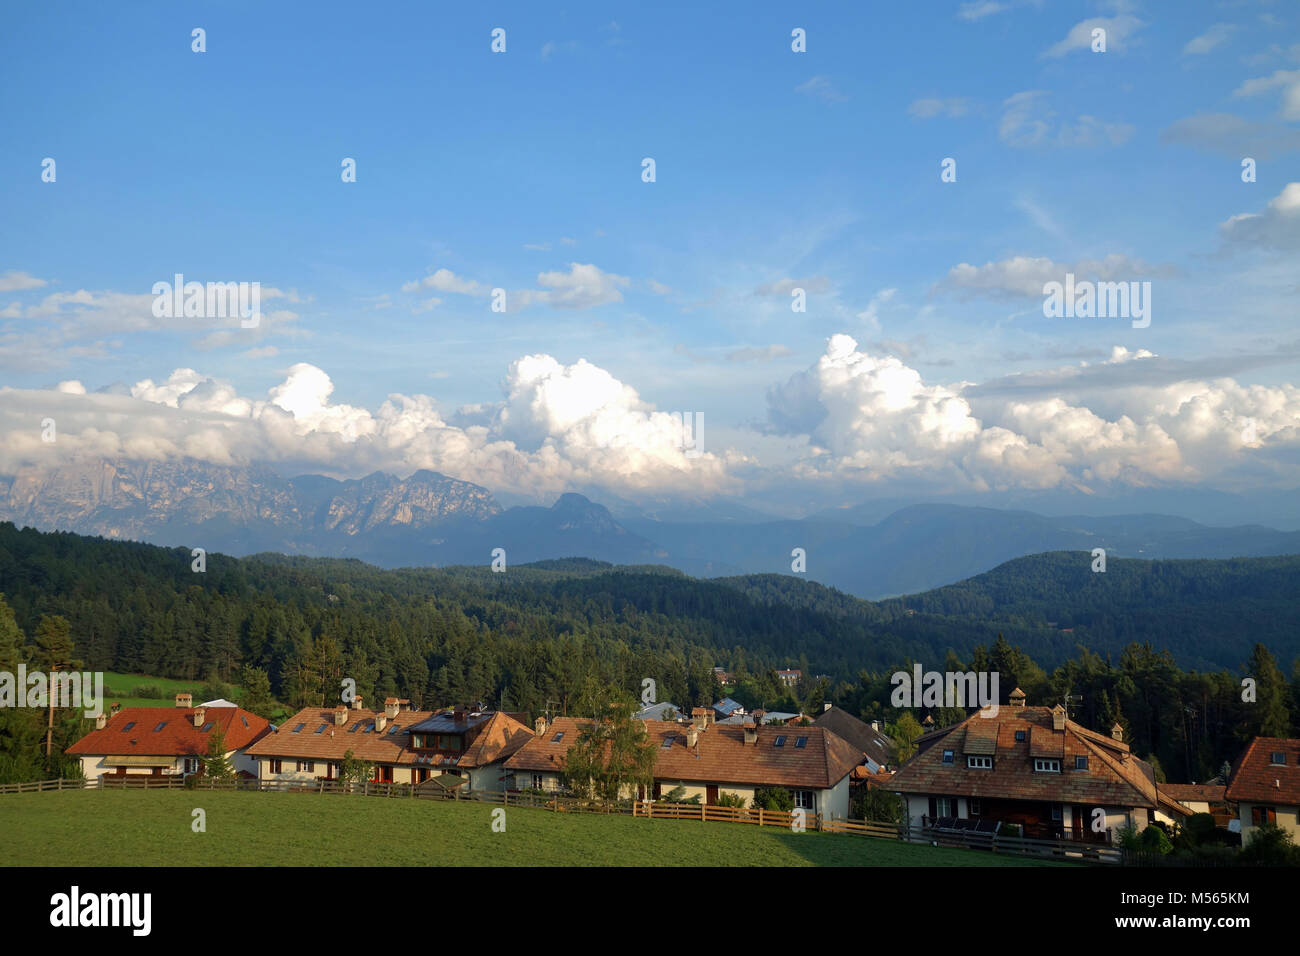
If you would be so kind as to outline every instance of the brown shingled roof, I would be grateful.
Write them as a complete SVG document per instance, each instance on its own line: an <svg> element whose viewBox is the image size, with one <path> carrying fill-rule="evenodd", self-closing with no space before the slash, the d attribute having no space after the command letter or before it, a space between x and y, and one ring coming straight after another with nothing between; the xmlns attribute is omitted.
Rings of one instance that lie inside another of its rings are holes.
<svg viewBox="0 0 1300 956"><path fill-rule="evenodd" d="M178 708L154 707L132 707L123 709L108 719L105 727L93 731L67 748L66 753L73 756L112 755L185 756L206 754L210 735L220 728L228 751L242 749L270 732L270 725L266 719L236 707ZM192 717L197 710L205 710L203 724L197 729ZM209 723L213 725L206 733L201 728Z"/></svg>
<svg viewBox="0 0 1300 956"><path fill-rule="evenodd" d="M1044 707L1004 707L992 718L977 713L960 724L918 739L919 751L893 777L888 789L902 793L934 794L1156 808L1158 799L1149 765L1132 756L1127 745L1067 721L1063 731L1054 731L1051 709ZM993 770L969 769L964 758L970 737L983 742L990 734L990 726L995 728L996 745ZM1061 759L1061 773L1034 771L1034 756ZM1089 757L1087 771L1074 770L1076 757ZM953 750L958 755L950 765L942 762L943 750ZM1016 731L1024 731L1025 740L1016 741Z"/></svg>
<svg viewBox="0 0 1300 956"><path fill-rule="evenodd" d="M686 747L688 727L672 722L644 720L656 757L655 779L754 785L776 785L812 789L825 789L835 785L861 763L866 754L825 728L815 726L803 727L765 726L757 728L757 744L744 745L744 727L736 725L714 724L699 733L695 748ZM561 772L568 751L588 721L562 717L550 723L545 734L528 742L504 764L508 770ZM554 741L556 733L565 734L559 744ZM799 738L807 738L803 747L796 746ZM775 746L776 739L784 737L783 746ZM671 738L671 745L665 748L663 744Z"/></svg>
<svg viewBox="0 0 1300 956"><path fill-rule="evenodd" d="M1300 805L1300 739L1290 738L1257 737L1252 740L1234 766L1226 790L1226 796L1229 800L1290 806ZM1278 765L1271 763L1274 752L1283 754L1286 763Z"/></svg>
<svg viewBox="0 0 1300 956"><path fill-rule="evenodd" d="M342 760L349 749L356 759L387 764L416 764L416 754L409 750L409 726L432 716L434 712L420 711L403 711L395 718L387 720L383 732L375 733L373 729L377 716L384 716L384 711L372 711L364 709L347 709L345 724L335 725L336 708L310 707L301 710L281 724L276 731L264 737L247 750L248 755L301 759ZM296 733L293 729L302 724L302 730Z"/></svg>

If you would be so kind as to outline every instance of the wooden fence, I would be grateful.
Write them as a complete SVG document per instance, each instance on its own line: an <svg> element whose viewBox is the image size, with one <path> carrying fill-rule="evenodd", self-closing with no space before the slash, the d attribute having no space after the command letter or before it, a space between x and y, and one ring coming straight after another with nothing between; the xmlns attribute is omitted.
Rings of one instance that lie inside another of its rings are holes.
<svg viewBox="0 0 1300 956"><path fill-rule="evenodd" d="M199 791L241 791L339 794L476 802L568 812L615 813L650 819L698 820L704 822L726 822L793 829L800 818L798 811L776 811L657 801L624 801L610 804L557 794L470 791L460 788L449 790L428 782L422 784L327 780L305 781L236 779L220 780L196 776L189 781L189 788ZM1156 862L1144 855L1128 853L1115 846L1059 840L1042 840L985 833L843 819L805 812L801 820L807 830L967 849L976 849L999 854L1101 864L1151 865ZM186 789L188 783L179 777L156 777L140 775L106 775L90 780L60 780L0 785L0 794L89 789L109 790L122 789Z"/></svg>

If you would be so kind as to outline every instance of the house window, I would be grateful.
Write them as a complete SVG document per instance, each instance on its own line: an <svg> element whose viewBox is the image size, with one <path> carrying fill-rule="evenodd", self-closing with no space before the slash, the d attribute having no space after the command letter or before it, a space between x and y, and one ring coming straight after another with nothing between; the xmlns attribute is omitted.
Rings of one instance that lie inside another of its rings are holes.
<svg viewBox="0 0 1300 956"><path fill-rule="evenodd" d="M1038 772L1055 772L1059 773L1061 770L1061 762L1059 759L1035 758L1034 763L1034 770Z"/></svg>
<svg viewBox="0 0 1300 956"><path fill-rule="evenodd" d="M302 773L309 773L314 772L314 761L306 760L308 761L299 760L297 763L297 772Z"/></svg>
<svg viewBox="0 0 1300 956"><path fill-rule="evenodd" d="M774 747L783 747L786 740L786 736L777 736L774 741Z"/></svg>
<svg viewBox="0 0 1300 956"><path fill-rule="evenodd" d="M796 749L801 749L806 747L808 737L797 737L795 744Z"/></svg>
<svg viewBox="0 0 1300 956"><path fill-rule="evenodd" d="M672 747L674 738L671 736L666 737L661 746L661 749L668 749Z"/></svg>
<svg viewBox="0 0 1300 956"><path fill-rule="evenodd" d="M956 799L947 797L939 797L935 799L936 813L936 817L940 818L951 817L955 817L957 812Z"/></svg>
<svg viewBox="0 0 1300 956"><path fill-rule="evenodd" d="M197 772L199 761L197 757L187 757L184 761L184 773L188 774Z"/></svg>
<svg viewBox="0 0 1300 956"><path fill-rule="evenodd" d="M1051 809L1051 819L1055 822L1059 822L1063 820L1063 813L1061 805L1053 805Z"/></svg>
<svg viewBox="0 0 1300 956"><path fill-rule="evenodd" d="M1089 758L1085 755L1075 757L1075 771L1087 771L1089 768Z"/></svg>
<svg viewBox="0 0 1300 956"><path fill-rule="evenodd" d="M531 776L531 785L533 789L537 789L539 790L543 788L543 775L540 773L533 773Z"/></svg>
<svg viewBox="0 0 1300 956"><path fill-rule="evenodd" d="M942 761L945 764L953 764L955 752L951 750L944 750Z"/></svg>
<svg viewBox="0 0 1300 956"><path fill-rule="evenodd" d="M809 811L813 811L813 796L812 791L806 790L795 790L793 793L795 807L804 809Z"/></svg>
<svg viewBox="0 0 1300 956"><path fill-rule="evenodd" d="M279 758L273 758L269 761L270 765L270 771L274 774L280 774L282 771L282 760Z"/></svg>
<svg viewBox="0 0 1300 956"><path fill-rule="evenodd" d="M1270 765L1283 766L1286 764L1286 756L1284 752L1272 752L1271 754Z"/></svg>
<svg viewBox="0 0 1300 956"><path fill-rule="evenodd" d="M968 755L968 768L973 769L992 769L993 764L992 757L988 756L980 756Z"/></svg>
<svg viewBox="0 0 1300 956"><path fill-rule="evenodd" d="M560 743L565 735L565 732L557 732L552 739L552 743Z"/></svg>
<svg viewBox="0 0 1300 956"><path fill-rule="evenodd" d="M1015 738L1016 742L1023 742L1027 739L1027 735L1026 731L1022 730L1017 730L1015 733Z"/></svg>
<svg viewBox="0 0 1300 956"><path fill-rule="evenodd" d="M1271 806L1259 806L1257 805L1252 807L1252 825L1259 826L1267 823L1276 824L1276 808Z"/></svg>
<svg viewBox="0 0 1300 956"><path fill-rule="evenodd" d="M977 816L981 815L982 808L980 799L970 798L968 800L969 816Z"/></svg>

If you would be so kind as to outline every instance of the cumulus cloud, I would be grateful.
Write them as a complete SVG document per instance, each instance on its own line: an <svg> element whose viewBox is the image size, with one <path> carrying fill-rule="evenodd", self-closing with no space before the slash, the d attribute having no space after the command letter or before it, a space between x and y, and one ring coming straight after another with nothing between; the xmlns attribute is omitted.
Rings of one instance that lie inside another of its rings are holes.
<svg viewBox="0 0 1300 956"><path fill-rule="evenodd" d="M1110 254L1102 259L1082 259L1072 264L1055 262L1049 258L1019 256L979 266L961 263L951 269L947 277L936 286L936 291L954 292L965 298L979 295L997 298L1042 297L1044 283L1062 280L1067 273L1073 273L1077 278L1095 281L1133 281L1158 277L1168 277L1175 274L1172 268L1152 265L1140 259L1118 254Z"/></svg>
<svg viewBox="0 0 1300 956"><path fill-rule="evenodd" d="M393 394L376 410L334 400L335 385L326 371L308 363L294 364L261 400L239 395L233 386L190 368L176 369L162 381L140 380L125 393L87 393L81 382L69 381L49 390L0 389L0 473L12 473L21 467L89 456L165 459L192 457L221 464L277 463L350 476L380 469L404 474L424 467L521 494L542 496L589 485L660 491L722 491L734 487L727 465L745 458L705 447L696 457L687 458L682 418L644 402L634 389L584 359L567 366L548 355L527 355L509 365L499 401L465 408L445 418L431 396ZM51 414L59 422L59 441L46 446L31 423Z"/></svg>
<svg viewBox="0 0 1300 956"><path fill-rule="evenodd" d="M622 289L627 288L630 282L628 277L606 272L593 264L574 263L570 263L568 272L554 271L540 273L537 280L542 289L528 289L511 292L507 298L508 311L515 311L537 304L566 309L584 309L623 301Z"/></svg>
<svg viewBox="0 0 1300 956"><path fill-rule="evenodd" d="M413 292L422 289L432 289L441 292L472 296L488 295L488 288L475 281L466 279L445 268L439 269L420 280L405 283L402 287L402 292Z"/></svg>
<svg viewBox="0 0 1300 956"><path fill-rule="evenodd" d="M1286 185L1280 194L1272 199L1261 212L1234 215L1220 225L1220 234L1230 245L1266 248L1280 250L1300 250L1300 182L1291 182Z"/></svg>
<svg viewBox="0 0 1300 956"><path fill-rule="evenodd" d="M1019 92L1004 100L998 135L1005 144L1017 148L1040 147L1075 148L1092 148L1121 145L1131 138L1135 129L1131 124L1107 122L1083 113L1073 121L1058 120L1056 112L1049 107L1046 99L1047 91L1033 90Z"/></svg>
<svg viewBox="0 0 1300 956"><path fill-rule="evenodd" d="M994 0L972 0L972 2L965 2L960 5L957 16L961 19L970 22L976 21L988 16L1005 12L1011 9L1011 4Z"/></svg>
<svg viewBox="0 0 1300 956"><path fill-rule="evenodd" d="M871 355L847 335L835 335L818 363L768 391L770 432L809 435L813 456L796 466L804 476L848 478L867 481L906 480L920 476L975 490L1107 484L1145 485L1193 481L1222 474L1241 461L1248 433L1261 445L1300 451L1300 388L1244 386L1228 378L1209 380L1187 378L1154 385L1142 384L1142 366L1157 359L1150 351L1116 348L1102 366L1130 372L1134 384L1117 388L1112 381L1101 398L1087 390L1088 383L1057 375L1055 394L1008 394L1003 390L981 390L970 383L933 384L895 357Z"/></svg>

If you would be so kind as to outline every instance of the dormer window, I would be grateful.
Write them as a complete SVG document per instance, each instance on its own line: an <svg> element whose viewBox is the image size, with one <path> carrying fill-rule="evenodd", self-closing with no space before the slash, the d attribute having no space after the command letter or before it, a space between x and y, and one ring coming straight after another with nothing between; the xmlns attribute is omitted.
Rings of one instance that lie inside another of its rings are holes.
<svg viewBox="0 0 1300 956"><path fill-rule="evenodd" d="M1286 756L1284 752L1272 752L1271 754L1270 765L1278 766L1282 766L1286 765Z"/></svg>
<svg viewBox="0 0 1300 956"><path fill-rule="evenodd" d="M1027 738L1027 734L1025 730L1016 730L1015 733L1015 742L1024 742Z"/></svg>
<svg viewBox="0 0 1300 956"><path fill-rule="evenodd" d="M1075 765L1074 769L1077 771L1087 771L1089 768L1089 759L1087 755L1075 756Z"/></svg>
<svg viewBox="0 0 1300 956"><path fill-rule="evenodd" d="M991 770L993 765L993 761L991 756L984 756L968 755L968 769L986 769Z"/></svg>
<svg viewBox="0 0 1300 956"><path fill-rule="evenodd" d="M1061 772L1061 760L1057 759L1041 758L1035 758L1034 763L1034 770L1037 772L1053 772L1057 773Z"/></svg>
<svg viewBox="0 0 1300 956"><path fill-rule="evenodd" d="M943 764L952 764L954 761L955 752L952 750L943 750Z"/></svg>

